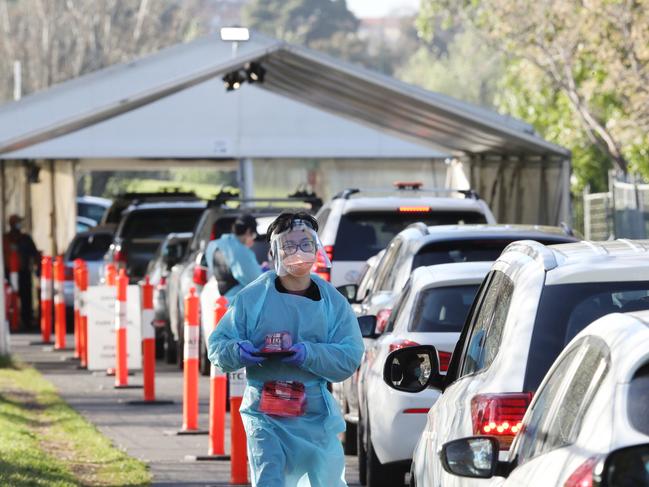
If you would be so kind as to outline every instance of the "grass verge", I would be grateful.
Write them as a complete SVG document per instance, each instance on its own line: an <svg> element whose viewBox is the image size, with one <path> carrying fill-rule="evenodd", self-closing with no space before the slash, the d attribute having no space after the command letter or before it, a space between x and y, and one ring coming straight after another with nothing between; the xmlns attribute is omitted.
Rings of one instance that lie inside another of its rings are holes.
<svg viewBox="0 0 649 487"><path fill-rule="evenodd" d="M0 485L23 486L142 486L149 485L151 477L145 464L128 456L117 448L92 425L66 404L58 395L52 385L48 382L33 368L3 359L0 363Z"/></svg>

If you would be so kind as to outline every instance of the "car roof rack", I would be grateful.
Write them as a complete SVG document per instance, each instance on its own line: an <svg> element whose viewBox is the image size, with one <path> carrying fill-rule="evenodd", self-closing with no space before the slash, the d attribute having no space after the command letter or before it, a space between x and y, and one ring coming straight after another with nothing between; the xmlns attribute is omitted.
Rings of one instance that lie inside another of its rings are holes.
<svg viewBox="0 0 649 487"><path fill-rule="evenodd" d="M411 183L395 183L396 188L384 189L380 189L374 188L370 189L350 188L345 189L336 194L332 199L350 199L351 197L360 193L379 194L393 194L396 192L401 194L405 191L415 193L433 193L456 194L460 194L469 199L479 200L481 198L476 191L472 189L433 188L422 188L421 184L417 182Z"/></svg>
<svg viewBox="0 0 649 487"><path fill-rule="evenodd" d="M213 199L208 202L208 207L220 207L229 202L244 203L265 203L269 205L273 203L290 203L301 202L309 204L312 212L316 212L322 207L323 203L322 199L316 195L313 191L302 190L298 189L293 193L284 198L277 197L261 198L241 198L238 190L221 190Z"/></svg>

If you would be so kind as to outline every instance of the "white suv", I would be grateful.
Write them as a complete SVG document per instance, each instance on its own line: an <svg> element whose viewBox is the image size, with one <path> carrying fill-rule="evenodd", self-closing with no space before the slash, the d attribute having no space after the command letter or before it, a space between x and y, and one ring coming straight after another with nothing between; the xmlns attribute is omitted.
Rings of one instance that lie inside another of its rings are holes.
<svg viewBox="0 0 649 487"><path fill-rule="evenodd" d="M625 312L649 306L649 241L618 240L607 242L585 242L548 246L530 241L512 243L496 261L479 291L452 357L446 377L438 374L434 346L413 347L392 352L385 361L384 380L398 390L416 392L429 385L444 392L428 413L428 422L413 455L411 484L421 487L469 485L484 485L485 480L459 478L445 471L437 454L442 445L454 439L480 434L498 436L503 461L512 440L521 427L521 421L533 395L553 362L570 340L595 319L613 312ZM420 369L419 385L411 382L408 363ZM422 366L419 355L426 349L434 359L430 367Z"/></svg>
<svg viewBox="0 0 649 487"><path fill-rule="evenodd" d="M349 189L342 191L320 209L316 216L319 223L319 235L332 264L331 270L316 265L315 272L330 282L336 287L357 283L361 271L367 259L384 249L398 233L412 223L421 222L428 226L434 225L464 223L495 223L495 219L487 204L472 191L457 191L445 189L423 189L419 183L395 183L396 189L392 191L384 191Z"/></svg>

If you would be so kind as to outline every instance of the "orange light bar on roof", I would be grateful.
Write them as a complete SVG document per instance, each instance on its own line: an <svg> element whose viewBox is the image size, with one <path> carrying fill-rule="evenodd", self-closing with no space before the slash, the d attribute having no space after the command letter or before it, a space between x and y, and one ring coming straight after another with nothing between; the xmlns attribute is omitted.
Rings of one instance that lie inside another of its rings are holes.
<svg viewBox="0 0 649 487"><path fill-rule="evenodd" d="M432 209L428 206L403 206L399 207L399 212L410 213L415 213L430 212L431 210Z"/></svg>

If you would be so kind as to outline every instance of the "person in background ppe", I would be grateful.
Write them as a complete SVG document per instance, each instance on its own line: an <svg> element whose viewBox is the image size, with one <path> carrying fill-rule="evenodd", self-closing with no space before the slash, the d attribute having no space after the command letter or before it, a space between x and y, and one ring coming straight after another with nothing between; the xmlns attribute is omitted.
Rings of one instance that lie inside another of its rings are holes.
<svg viewBox="0 0 649 487"><path fill-rule="evenodd" d="M3 243L3 247L5 262L5 273L8 278L9 274L9 260L10 252L17 251L19 258L18 287L19 290L21 322L24 329L30 329L34 328L32 293L32 284L33 272L39 270L40 262L40 254L35 245L33 240L30 235L22 231L23 218L18 215L14 214L9 217L9 232L4 235Z"/></svg>
<svg viewBox="0 0 649 487"><path fill-rule="evenodd" d="M229 373L246 366L247 384L240 410L248 440L248 455L251 466L252 486L271 487L338 487L347 485L344 479L344 453L337 435L345 430L345 424L338 406L327 388L327 382L340 382L352 375L359 366L364 347L357 319L346 299L329 283L310 272L317 256L322 264L330 265L317 234L318 225L315 219L306 213L283 213L269 226L268 235L274 267L240 292L214 332L209 336L209 357L214 365ZM258 356L260 350L277 349L285 356Z"/></svg>
<svg viewBox="0 0 649 487"><path fill-rule="evenodd" d="M232 233L223 235L218 239L210 242L206 249L206 259L209 271L216 279L218 285L219 293L230 300L244 287L260 276L261 268L251 248L255 241L257 225L256 219L248 214L237 217L232 226Z"/></svg>

